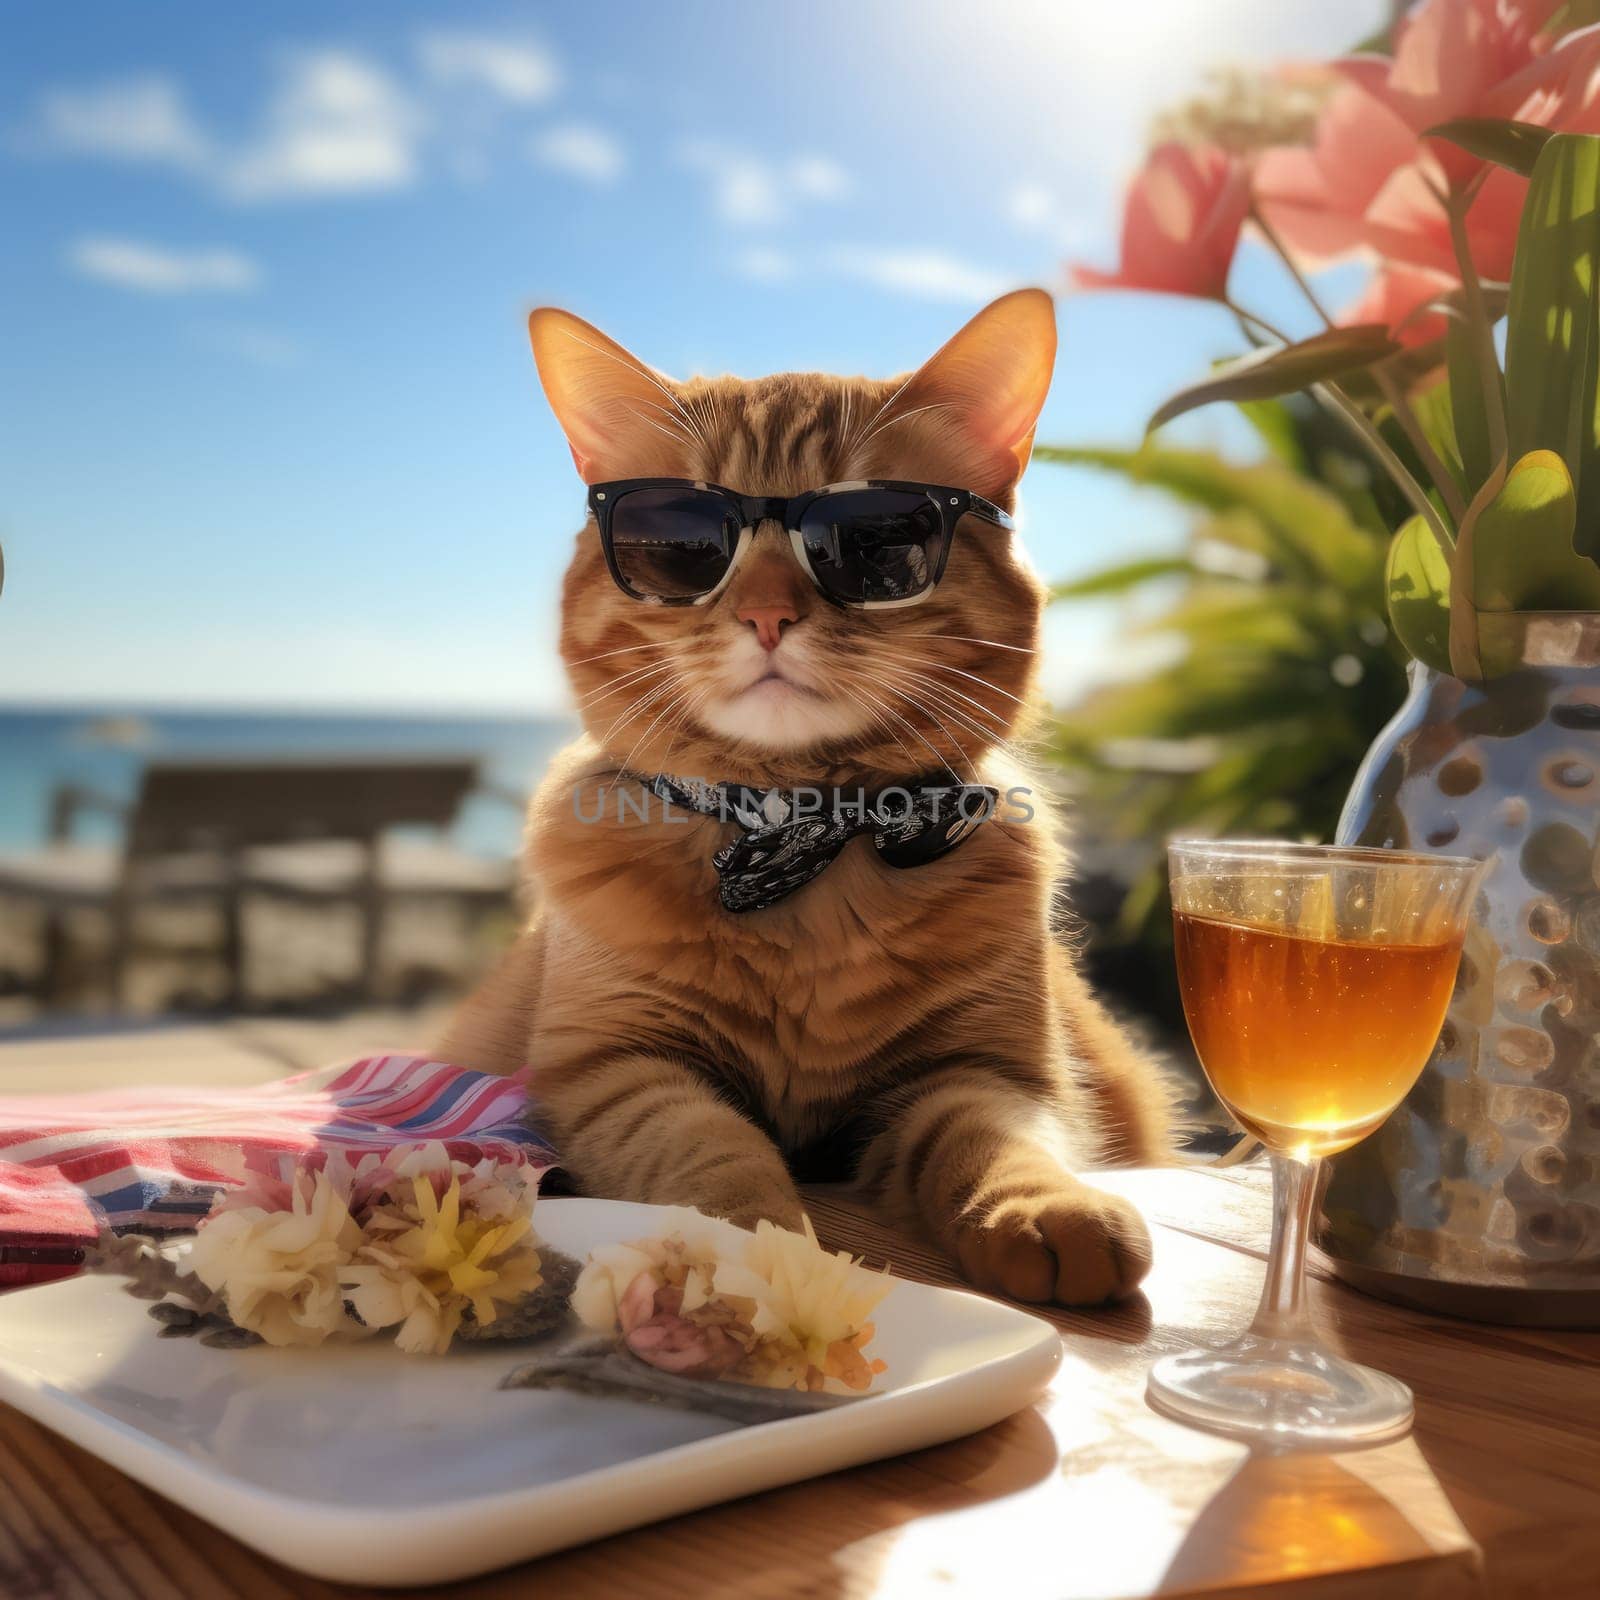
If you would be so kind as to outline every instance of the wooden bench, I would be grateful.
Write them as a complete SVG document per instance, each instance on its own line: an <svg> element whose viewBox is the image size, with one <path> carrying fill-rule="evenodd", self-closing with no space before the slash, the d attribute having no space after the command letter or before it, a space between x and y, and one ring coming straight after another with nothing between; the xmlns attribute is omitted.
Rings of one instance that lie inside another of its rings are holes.
<svg viewBox="0 0 1600 1600"><path fill-rule="evenodd" d="M162 902L205 900L218 904L221 914L220 951L227 975L227 1002L234 1010L245 1004L243 910L247 895L260 894L312 904L354 903L361 911L360 991L368 997L377 989L386 908L395 898L440 900L488 909L509 904L514 888L514 865L472 856L443 841L391 837L395 829L421 827L440 832L454 823L465 800L477 791L509 802L513 797L482 786L476 761L468 759L333 759L165 762L148 766L131 809L79 788L63 787L52 805L50 844L34 851L0 855L0 895L40 907L46 915L39 988L44 999L60 999L69 955L68 914L86 909L105 913L110 922L109 983L114 1000L121 1002L140 907ZM87 844L73 838L77 820L87 810L107 810L126 817L121 847Z"/></svg>

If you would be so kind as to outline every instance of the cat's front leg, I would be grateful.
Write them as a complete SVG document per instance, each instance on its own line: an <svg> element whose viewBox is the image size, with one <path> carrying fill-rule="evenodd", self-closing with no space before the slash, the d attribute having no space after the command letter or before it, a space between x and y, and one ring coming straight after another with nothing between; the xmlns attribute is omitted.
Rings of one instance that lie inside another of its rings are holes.
<svg viewBox="0 0 1600 1600"><path fill-rule="evenodd" d="M977 1287L1023 1301L1091 1306L1131 1295L1151 1266L1149 1231L1134 1206L1077 1178L1065 1163L1060 1111L1044 1085L1036 1096L995 1072L976 1066L946 1069L919 1084L916 1094L866 1148L861 1178L884 1194L898 1212L913 1214Z"/></svg>
<svg viewBox="0 0 1600 1600"><path fill-rule="evenodd" d="M601 1052L534 1077L534 1097L549 1114L563 1165L584 1195L657 1204L690 1206L750 1228L763 1219L798 1229L803 1208L793 1181L778 1147L759 1129L719 1095L711 1083L684 1065L643 1051Z"/></svg>

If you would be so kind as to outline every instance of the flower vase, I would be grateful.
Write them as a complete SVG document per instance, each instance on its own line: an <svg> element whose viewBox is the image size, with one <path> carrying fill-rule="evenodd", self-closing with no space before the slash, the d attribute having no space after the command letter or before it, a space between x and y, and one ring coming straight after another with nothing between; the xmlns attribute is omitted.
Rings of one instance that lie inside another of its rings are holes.
<svg viewBox="0 0 1600 1600"><path fill-rule="evenodd" d="M1444 1029L1419 1082L1383 1128L1332 1161L1316 1240L1338 1274L1359 1289L1429 1310L1507 1324L1600 1328L1600 614L1483 614L1483 629L1497 631L1496 658L1519 663L1508 674L1472 684L1414 663L1409 697L1363 761L1341 818L1337 841L1493 859L1477 904Z"/></svg>

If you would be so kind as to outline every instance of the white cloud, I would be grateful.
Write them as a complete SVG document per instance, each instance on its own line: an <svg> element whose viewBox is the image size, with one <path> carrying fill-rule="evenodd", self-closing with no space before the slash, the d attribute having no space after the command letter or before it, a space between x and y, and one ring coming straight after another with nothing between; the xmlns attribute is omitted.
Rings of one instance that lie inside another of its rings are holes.
<svg viewBox="0 0 1600 1600"><path fill-rule="evenodd" d="M414 180L425 119L409 97L381 68L353 53L329 50L300 53L287 59L256 134L235 148L225 148L196 123L177 87L165 79L145 78L83 90L59 90L44 96L40 109L37 140L45 150L166 166L193 174L232 199L263 200L399 188Z"/></svg>
<svg viewBox="0 0 1600 1600"><path fill-rule="evenodd" d="M254 261L229 249L212 249L187 252L169 250L128 239L96 237L77 240L67 251L67 263L80 275L128 289L151 294L185 294L201 292L238 293L254 289L261 280L261 272Z"/></svg>
<svg viewBox="0 0 1600 1600"><path fill-rule="evenodd" d="M1010 221L1018 227L1032 232L1048 225L1054 215L1056 202L1053 193L1042 184L1022 184L1013 189L1006 202L1005 211Z"/></svg>
<svg viewBox="0 0 1600 1600"><path fill-rule="evenodd" d="M254 133L229 146L211 136L193 119L178 88L164 79L139 79L82 90L60 90L44 95L31 142L42 151L162 165L191 174L222 195L241 201L262 201L399 189L415 181L430 120L414 97L383 69L360 55L340 50L315 50L287 56Z"/></svg>
<svg viewBox="0 0 1600 1600"><path fill-rule="evenodd" d="M559 87L560 75L552 57L538 45L528 40L513 40L485 34L437 30L421 35L415 47L425 74L444 86L485 89L507 101L524 106L547 101Z"/></svg>
<svg viewBox="0 0 1600 1600"><path fill-rule="evenodd" d="M755 246L740 252L734 257L733 266L741 275L762 283L780 283L789 281L798 275L799 265L791 253L769 247Z"/></svg>
<svg viewBox="0 0 1600 1600"><path fill-rule="evenodd" d="M32 124L20 132L19 147L41 153L149 164L183 172L217 194L243 203L402 190L416 182L428 161L465 177L481 177L488 158L487 135L504 109L541 105L557 91L560 75L553 57L536 42L484 33L437 30L415 39L416 63L398 75L367 55L339 48L313 48L281 58L264 104L241 136L222 138L195 118L179 85L164 76L145 76L91 86L59 88L41 95ZM602 129L573 124L549 131L534 149L535 159L593 182L612 182L624 164L621 146ZM806 173L804 182L819 193L834 181L825 169Z"/></svg>
<svg viewBox="0 0 1600 1600"><path fill-rule="evenodd" d="M195 340L213 351L268 369L283 369L299 365L305 358L304 347L297 341L272 330L256 326L232 324L201 324L188 330Z"/></svg>
<svg viewBox="0 0 1600 1600"><path fill-rule="evenodd" d="M735 252L728 261L732 271L753 281L775 285L790 282L798 277L818 273L853 279L899 294L937 301L976 303L992 299L1017 286L1018 280L1010 274L967 261L934 248L878 248L843 246L808 255L768 246L753 246Z"/></svg>
<svg viewBox="0 0 1600 1600"><path fill-rule="evenodd" d="M826 158L807 155L779 163L712 140L693 139L679 147L679 161L709 179L713 210L725 221L739 226L765 226L782 222L801 200L826 201L841 199L851 187L847 173Z"/></svg>
<svg viewBox="0 0 1600 1600"><path fill-rule="evenodd" d="M1019 232L1045 238L1054 248L1076 250L1088 248L1103 229L1103 219L1069 209L1063 204L1057 191L1042 183L1026 182L1014 186L1004 200L1001 213Z"/></svg>
<svg viewBox="0 0 1600 1600"><path fill-rule="evenodd" d="M686 142L680 149L680 158L685 165L703 174L710 180L713 208L725 221L756 226L781 220L783 210L775 172L770 166L756 158L741 154L713 142L698 139Z"/></svg>
<svg viewBox="0 0 1600 1600"><path fill-rule="evenodd" d="M400 188L415 178L424 118L400 87L380 68L358 56L340 51L317 51L293 56L286 64L279 88L268 106L262 133L228 162L222 176L223 189L239 199L256 200Z"/></svg>
<svg viewBox="0 0 1600 1600"><path fill-rule="evenodd" d="M842 167L827 158L814 156L803 156L790 161L788 169L789 178L796 192L809 198L821 200L835 200L845 197L852 188L851 179Z"/></svg>
<svg viewBox="0 0 1600 1600"><path fill-rule="evenodd" d="M189 113L179 87L163 77L144 77L87 88L54 90L41 98L36 140L44 149L63 153L98 156L124 162L162 164L195 170L204 167L210 158L209 141Z"/></svg>
<svg viewBox="0 0 1600 1600"><path fill-rule="evenodd" d="M830 254L827 263L832 271L897 292L936 301L977 302L993 299L1018 285L1010 275L967 262L936 249L874 249L841 247Z"/></svg>
<svg viewBox="0 0 1600 1600"><path fill-rule="evenodd" d="M569 123L551 128L534 137L529 146L531 157L541 165L595 184L609 184L618 180L626 165L626 156L621 142L604 129L587 124Z"/></svg>

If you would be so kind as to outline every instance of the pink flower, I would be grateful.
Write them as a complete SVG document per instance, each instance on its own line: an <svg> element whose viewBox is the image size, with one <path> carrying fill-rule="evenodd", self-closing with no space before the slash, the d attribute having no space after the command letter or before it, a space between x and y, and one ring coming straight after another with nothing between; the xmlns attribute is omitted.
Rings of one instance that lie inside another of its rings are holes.
<svg viewBox="0 0 1600 1600"><path fill-rule="evenodd" d="M1296 254L1317 262L1332 259L1374 243L1366 214L1395 173L1415 161L1417 139L1397 116L1356 88L1346 87L1333 94L1319 119L1311 147L1286 147L1265 152L1256 163L1253 185L1256 204L1273 230Z"/></svg>
<svg viewBox="0 0 1600 1600"><path fill-rule="evenodd" d="M1460 117L1509 118L1570 131L1600 130L1600 100L1595 93L1600 62L1600 26L1557 37L1542 32L1554 8L1549 0L1427 0L1400 25L1393 57L1355 56L1335 64L1346 83L1325 106L1311 147L1269 150L1256 165L1255 205L1269 226L1298 257L1313 263L1361 252L1417 268L1455 275L1458 270L1441 192L1478 174L1484 163L1446 141L1421 137L1431 126ZM1468 216L1467 234L1479 275L1499 281L1509 276L1526 180L1497 168L1488 175Z"/></svg>
<svg viewBox="0 0 1600 1600"><path fill-rule="evenodd" d="M1078 265L1071 274L1078 287L1137 289L1219 299L1224 296L1229 271L1249 204L1248 174L1244 164L1216 146L1158 145L1129 188L1124 215L1120 266L1113 274Z"/></svg>
<svg viewBox="0 0 1600 1600"><path fill-rule="evenodd" d="M1403 346L1427 344L1444 336L1448 322L1444 313L1424 309L1456 287L1449 276L1403 265L1385 264L1376 271L1363 294L1342 312L1340 322L1349 325L1383 323Z"/></svg>
<svg viewBox="0 0 1600 1600"><path fill-rule="evenodd" d="M660 1284L650 1272L641 1272L635 1277L617 1303L617 1318L626 1344L635 1356L660 1370L690 1376L718 1376L735 1366L745 1354L744 1347L720 1326L697 1324L681 1316L683 1290Z"/></svg>
<svg viewBox="0 0 1600 1600"><path fill-rule="evenodd" d="M1356 55L1337 64L1340 71L1419 135L1445 121L1465 117L1497 117L1555 126L1575 89L1581 94L1594 64L1592 29L1554 38L1541 33L1556 8L1549 0L1428 0L1399 24L1392 57ZM1435 153L1442 167L1454 178L1477 171L1479 160L1451 145Z"/></svg>

